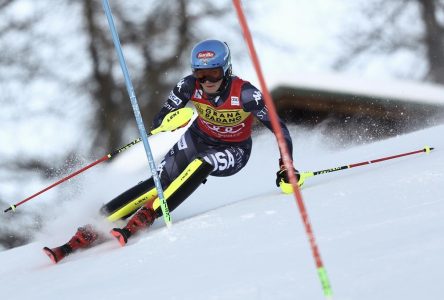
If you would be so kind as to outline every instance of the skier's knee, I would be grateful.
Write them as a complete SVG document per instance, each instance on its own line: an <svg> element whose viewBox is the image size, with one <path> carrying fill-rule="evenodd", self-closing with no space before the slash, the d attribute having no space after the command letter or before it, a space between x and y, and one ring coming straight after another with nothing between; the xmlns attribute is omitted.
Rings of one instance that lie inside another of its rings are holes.
<svg viewBox="0 0 444 300"><path fill-rule="evenodd" d="M174 210L178 206L196 190L201 183L205 183L206 179L213 170L213 166L204 160L205 159L197 158L192 161L178 177L174 179L168 187L164 191L164 196L167 201L168 206L170 211ZM157 213L160 216L162 213L160 209L160 202L158 198L154 202L152 207Z"/></svg>

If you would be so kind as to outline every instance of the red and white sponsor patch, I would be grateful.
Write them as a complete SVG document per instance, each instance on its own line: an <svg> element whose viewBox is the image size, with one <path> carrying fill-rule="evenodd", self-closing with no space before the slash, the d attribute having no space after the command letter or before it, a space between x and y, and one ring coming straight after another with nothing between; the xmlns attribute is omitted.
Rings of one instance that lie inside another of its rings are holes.
<svg viewBox="0 0 444 300"><path fill-rule="evenodd" d="M213 58L215 55L216 54L212 51L202 51L198 53L197 54L197 58L200 59L204 59Z"/></svg>

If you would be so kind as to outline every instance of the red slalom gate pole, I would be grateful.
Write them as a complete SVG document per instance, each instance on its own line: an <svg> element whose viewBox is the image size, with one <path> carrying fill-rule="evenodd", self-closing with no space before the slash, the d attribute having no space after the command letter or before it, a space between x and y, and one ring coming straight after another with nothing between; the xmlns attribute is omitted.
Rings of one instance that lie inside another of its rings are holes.
<svg viewBox="0 0 444 300"><path fill-rule="evenodd" d="M255 49L253 41L241 4L241 0L233 0L234 7L235 7L247 46L260 83L261 89L264 95L264 99L269 111L272 127L277 139L278 146L282 154L283 161L287 170L292 170L293 168L291 157L287 148L282 131L279 124L276 110L271 96L266 85L265 81ZM315 238L303 200L302 196L300 192L294 172L287 172L300 213L311 248L314 259L316 264L318 275L320 279L324 294L327 299L332 299L332 289L325 269L323 265Z"/></svg>

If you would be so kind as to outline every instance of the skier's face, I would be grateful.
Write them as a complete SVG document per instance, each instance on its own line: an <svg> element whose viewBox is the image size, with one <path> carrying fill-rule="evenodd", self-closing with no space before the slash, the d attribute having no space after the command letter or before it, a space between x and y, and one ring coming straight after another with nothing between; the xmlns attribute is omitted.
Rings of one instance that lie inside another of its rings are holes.
<svg viewBox="0 0 444 300"><path fill-rule="evenodd" d="M219 68L200 69L194 70L193 73L194 77L201 83L202 87L206 93L216 93L222 84L223 78L224 73L222 68L218 67Z"/></svg>
<svg viewBox="0 0 444 300"><path fill-rule="evenodd" d="M218 91L222 83L223 79L218 80L220 81L214 82L206 81L200 84L205 92L210 94L215 93Z"/></svg>

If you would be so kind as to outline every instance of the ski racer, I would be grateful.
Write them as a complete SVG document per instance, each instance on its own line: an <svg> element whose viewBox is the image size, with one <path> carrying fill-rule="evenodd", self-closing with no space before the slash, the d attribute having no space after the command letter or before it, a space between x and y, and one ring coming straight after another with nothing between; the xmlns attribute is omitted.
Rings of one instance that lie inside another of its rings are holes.
<svg viewBox="0 0 444 300"><path fill-rule="evenodd" d="M197 112L198 116L179 140L165 156L157 170L168 206L171 211L178 207L210 175L224 177L233 175L240 171L248 162L252 148L251 134L254 117L272 131L268 111L261 92L251 84L232 74L230 50L227 44L218 40L205 40L195 45L191 52L191 66L192 74L181 79L170 93L167 101L154 119L152 126L156 129L168 113L183 107L191 100ZM130 217L125 227L112 229L111 233L123 247L139 229L148 228L162 213L153 178L149 178L126 191L102 207L101 211L110 221ZM90 247L97 239L100 234L90 225L80 227L68 243L52 249L45 247L44 252L56 263L77 249ZM288 183L287 171L279 158L279 168L275 184ZM280 123L290 155L292 154L292 141L286 125L280 119ZM299 180L299 173L293 169L297 177Z"/></svg>

